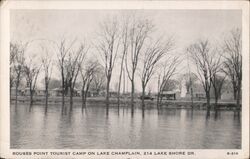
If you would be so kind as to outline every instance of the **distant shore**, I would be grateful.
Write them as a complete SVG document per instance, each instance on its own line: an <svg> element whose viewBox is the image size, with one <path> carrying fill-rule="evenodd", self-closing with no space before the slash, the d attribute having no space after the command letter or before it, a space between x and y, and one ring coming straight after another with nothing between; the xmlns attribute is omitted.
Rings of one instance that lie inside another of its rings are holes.
<svg viewBox="0 0 250 159"><path fill-rule="evenodd" d="M206 100L202 99L203 100L193 100L193 105L191 100L182 99L179 99L175 100L164 100L163 99L161 107L174 108L192 108L192 104L194 109L206 109ZM236 106L236 102L232 100L230 101L225 101L219 100L217 105L219 109L226 109L230 110L235 108ZM87 100L87 105L102 105L106 103L105 98L106 97L88 97ZM48 101L49 105L56 104L56 105L60 105L61 103L61 99L60 95L55 97L49 97ZM45 100L45 96L34 96L34 104L39 105L43 105ZM29 104L30 100L29 96L18 96L18 103ZM121 107L124 106L128 106L130 103L131 98L120 98ZM156 104L157 100L155 99L153 100L145 100L146 107L156 107ZM117 102L117 98L115 97L111 97L109 102L110 106L116 106ZM75 106L76 105L81 105L82 102L81 97L75 97L73 98ZM141 100L137 98L135 98L135 105L137 106L141 106ZM11 96L11 102L13 105L15 101L15 97ZM213 110L214 105L214 101L215 100L211 99L211 106ZM65 97L65 103L68 104L69 102L69 97Z"/></svg>

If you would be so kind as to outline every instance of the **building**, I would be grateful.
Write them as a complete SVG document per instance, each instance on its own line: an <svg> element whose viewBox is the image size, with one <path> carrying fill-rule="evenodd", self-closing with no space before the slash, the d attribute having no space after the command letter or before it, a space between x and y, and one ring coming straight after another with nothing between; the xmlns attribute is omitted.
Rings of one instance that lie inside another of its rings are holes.
<svg viewBox="0 0 250 159"><path fill-rule="evenodd" d="M62 88L54 88L56 89L49 90L49 94L52 96L62 96L63 90ZM79 89L75 88L73 92L73 96L81 96L82 92L81 89ZM68 96L69 96L69 93L65 94Z"/></svg>
<svg viewBox="0 0 250 159"><path fill-rule="evenodd" d="M162 98L164 99L164 98L168 100L176 100L181 98L181 94L180 90L174 90L172 91L163 91L161 95Z"/></svg>
<svg viewBox="0 0 250 159"><path fill-rule="evenodd" d="M49 91L52 97L53 96L61 96L63 91L62 88L57 88L53 89Z"/></svg>
<svg viewBox="0 0 250 159"><path fill-rule="evenodd" d="M205 99L206 97L206 95L204 91L196 91L193 93L193 97L196 99Z"/></svg>

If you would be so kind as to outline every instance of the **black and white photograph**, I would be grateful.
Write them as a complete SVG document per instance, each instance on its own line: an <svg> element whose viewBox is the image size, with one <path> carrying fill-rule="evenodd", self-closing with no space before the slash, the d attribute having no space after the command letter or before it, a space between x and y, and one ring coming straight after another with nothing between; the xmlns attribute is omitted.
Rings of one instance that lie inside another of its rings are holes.
<svg viewBox="0 0 250 159"><path fill-rule="evenodd" d="M245 109L249 111L249 105L243 105L244 94L249 91L249 85L243 83L243 77L250 74L243 70L244 62L249 62L248 58L244 61L245 55L249 53L249 48L243 49L243 11L239 9L137 9L130 8L124 9L9 9L9 36L8 85L9 90L5 90L5 97L9 97L5 107L9 107L9 149L17 150L50 149L88 149L99 150L103 149L163 150L171 149L173 154L179 155L179 149L200 150L233 150L224 155L233 155L237 158L238 150L242 150L244 139L242 134L244 127L242 117ZM249 123L249 115L245 117Z"/></svg>

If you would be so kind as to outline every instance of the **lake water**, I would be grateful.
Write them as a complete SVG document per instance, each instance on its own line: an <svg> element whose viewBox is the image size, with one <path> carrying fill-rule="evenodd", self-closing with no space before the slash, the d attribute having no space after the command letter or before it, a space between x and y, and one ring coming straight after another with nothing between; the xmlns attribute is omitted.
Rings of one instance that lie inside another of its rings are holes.
<svg viewBox="0 0 250 159"><path fill-rule="evenodd" d="M32 149L63 149L67 148L76 149L236 149L241 148L241 124L240 117L235 117L233 111L220 111L216 118L213 111L208 119L206 116L206 111L202 110L172 109L163 108L159 111L153 108L145 110L143 118L142 114L142 110L138 108L134 110L134 114L132 117L130 107L121 107L118 115L117 107L110 107L108 116L106 110L105 106L90 105L82 112L80 106L75 106L71 113L61 114L61 105L49 105L48 112L44 114L44 106L40 105L34 105L31 111L29 111L29 106L23 105L11 106L10 121L11 148Z"/></svg>

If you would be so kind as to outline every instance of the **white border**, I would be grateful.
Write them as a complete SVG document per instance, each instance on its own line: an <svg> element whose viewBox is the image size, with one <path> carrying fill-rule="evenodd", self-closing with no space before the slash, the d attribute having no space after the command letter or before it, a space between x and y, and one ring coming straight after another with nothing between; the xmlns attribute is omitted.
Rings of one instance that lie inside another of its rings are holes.
<svg viewBox="0 0 250 159"><path fill-rule="evenodd" d="M9 14L10 9L238 9L242 10L242 38L243 46L242 50L243 54L243 78L242 83L243 96L242 103L243 107L242 114L242 149L232 149L228 150L224 149L190 149L178 150L187 152L190 151L195 152L196 156L121 156L92 156L88 155L84 156L36 156L42 158L64 158L69 157L78 158L122 158L164 158L168 157L175 158L216 158L220 159L227 158L249 158L249 2L245 1L167 1L103 1L27 1L8 1L1 4L1 30L0 71L0 98L1 138L0 157L9 158L34 158L35 156L15 156L11 155L13 151L18 152L25 152L44 151L48 152L57 151L67 151L76 152L83 151L87 152L92 151L113 151L108 149L104 150L96 149L73 150L67 149L62 150L50 149L33 149L29 150L25 149L9 149L10 145L10 131L9 86L9 44L10 40L9 21L10 23ZM173 150L169 149L165 150L161 149L153 150L155 149L138 149L134 151L146 152L169 151L177 151L177 148ZM238 152L240 155L226 155L227 152ZM114 151L129 151L127 150L115 149Z"/></svg>

